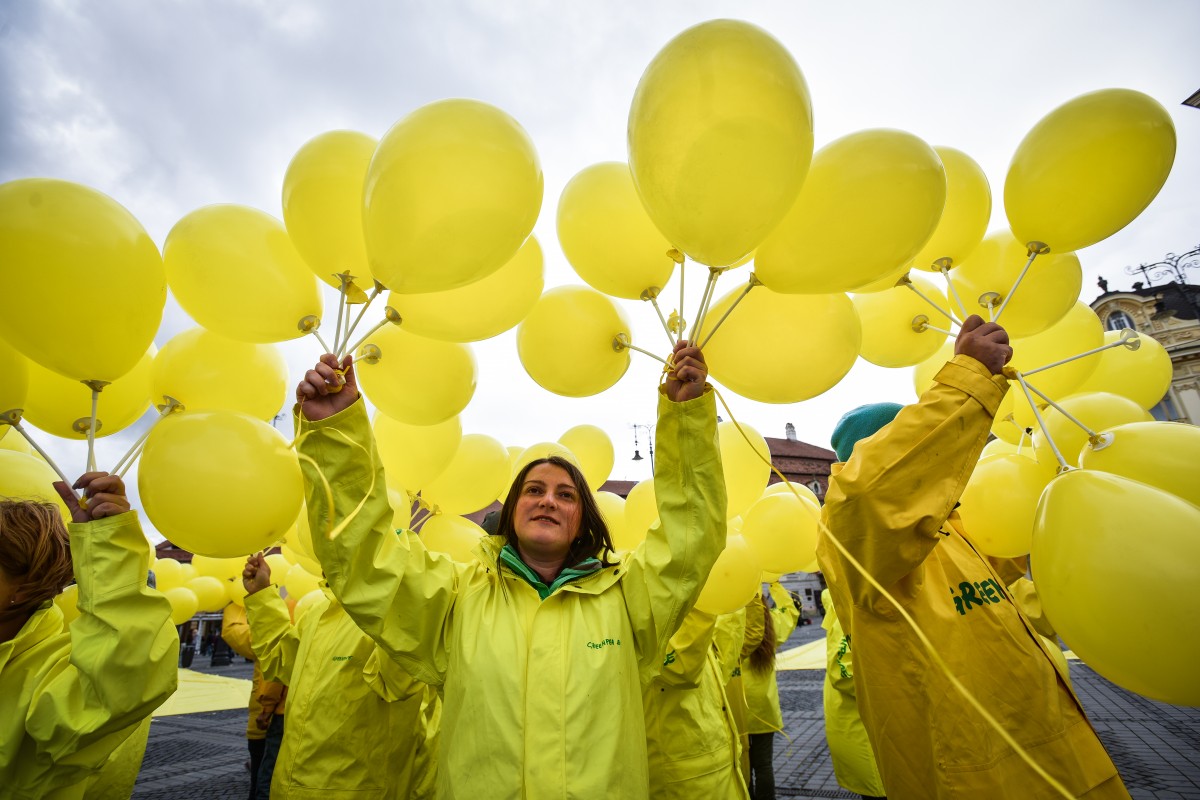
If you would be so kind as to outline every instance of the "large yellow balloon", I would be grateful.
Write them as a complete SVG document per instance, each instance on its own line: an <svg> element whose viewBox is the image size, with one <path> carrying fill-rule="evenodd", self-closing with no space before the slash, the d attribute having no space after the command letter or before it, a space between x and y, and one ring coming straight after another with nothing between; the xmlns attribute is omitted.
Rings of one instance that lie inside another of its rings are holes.
<svg viewBox="0 0 1200 800"><path fill-rule="evenodd" d="M91 412L92 391L84 384L46 369L34 362L29 362L29 393L26 400L25 419L42 430L60 437L79 440L88 438L86 432L74 429L76 420L87 422ZM136 422L150 407L152 362L156 353L152 344L150 349L133 369L104 388L99 395L97 407L99 423L96 436L103 437L119 432Z"/></svg>
<svg viewBox="0 0 1200 800"><path fill-rule="evenodd" d="M762 569L779 573L786 573L801 569L814 559L817 540L820 511L810 503L789 493L763 496L746 513L741 533L755 555Z"/></svg>
<svg viewBox="0 0 1200 800"><path fill-rule="evenodd" d="M951 281L965 307L965 314L978 314L989 320L988 299L992 299L997 311L1006 297L1012 297L999 320L1012 337L1026 337L1039 333L1057 322L1072 308L1079 298L1082 282L1082 270L1077 256L1070 252L1054 253L1036 257L1015 293L1011 293L1012 287L1028 260L1028 249L1007 230L1003 229L990 233L966 259L951 272Z"/></svg>
<svg viewBox="0 0 1200 800"><path fill-rule="evenodd" d="M760 578L762 569L755 554L742 536L732 534L727 540L725 549L718 558L694 606L702 612L716 615L734 612L745 606L760 589Z"/></svg>
<svg viewBox="0 0 1200 800"><path fill-rule="evenodd" d="M19 408L24 408L29 386L29 363L27 359L0 338L0 375L4 375L4 379L0 382L0 413ZM10 426L0 424L0 439L4 439Z"/></svg>
<svg viewBox="0 0 1200 800"><path fill-rule="evenodd" d="M578 275L592 287L608 295L633 300L640 299L645 290L663 288L671 276L675 263L667 253L672 246L650 219L637 193L628 165L622 162L604 162L587 167L575 175L563 190L557 210L557 233L564 253Z"/></svg>
<svg viewBox="0 0 1200 800"><path fill-rule="evenodd" d="M791 403L817 396L837 384L852 367L858 355L861 339L861 326L853 304L845 294L810 295L785 295L760 286L751 290L705 345L704 351L712 376L739 394L760 402ZM710 310L698 339L702 342L743 290L740 286L716 302ZM802 346L778 347L781 342L803 342Z"/></svg>
<svg viewBox="0 0 1200 800"><path fill-rule="evenodd" d="M861 356L865 360L876 365L891 368L913 366L927 359L936 352L946 340L945 334L917 325L923 319L924 325L949 330L949 318L907 286L898 286L880 292L854 295L853 300L862 328ZM948 310L946 295L940 287L922 274L910 273L910 280L924 295Z"/></svg>
<svg viewBox="0 0 1200 800"><path fill-rule="evenodd" d="M467 345L434 340L408 333L393 325L388 325L372 335L356 355L356 375L369 400L384 414L411 425L437 425L459 414L471 400L476 386L476 365L473 353ZM377 349L378 359L371 355L373 348Z"/></svg>
<svg viewBox="0 0 1200 800"><path fill-rule="evenodd" d="M60 479L50 466L41 458L8 449L0 449L0 498L19 500L28 500L52 504L59 508L64 520L69 522L72 516L54 489L52 484ZM13 434L14 438L19 434Z"/></svg>
<svg viewBox="0 0 1200 800"><path fill-rule="evenodd" d="M165 345L155 358L152 370L152 398L160 404L166 395L177 399L190 411L225 410L241 412L262 420L271 420L284 405L287 392L287 366L282 355L274 345L247 343L226 338L203 328L194 328L177 334Z"/></svg>
<svg viewBox="0 0 1200 800"><path fill-rule="evenodd" d="M246 559L241 557L221 558L213 558L197 554L193 558L191 563L200 576L212 577L222 581L236 579L240 582Z"/></svg>
<svg viewBox="0 0 1200 800"><path fill-rule="evenodd" d="M714 19L689 28L666 45L648 65L633 96L628 125L629 165L640 197L656 227L677 247L699 263L717 267L731 265L756 248L792 205L808 171L813 149L812 109L807 84L791 53L765 31L746 22Z"/></svg>
<svg viewBox="0 0 1200 800"><path fill-rule="evenodd" d="M378 452L389 481L416 491L441 474L453 458L463 437L459 417L454 416L438 424L427 426L410 425L393 419L385 414L376 414L373 423Z"/></svg>
<svg viewBox="0 0 1200 800"><path fill-rule="evenodd" d="M271 574L272 583L276 585L281 585L292 565L282 553L271 553L264 557Z"/></svg>
<svg viewBox="0 0 1200 800"><path fill-rule="evenodd" d="M1098 470L1138 481L1175 495L1200 507L1200 482L1196 478L1196 470L1200 460L1200 427L1183 423L1163 422L1134 422L1110 428L1105 432L1112 437L1102 447L1085 446L1080 459L1082 468Z"/></svg>
<svg viewBox="0 0 1200 800"><path fill-rule="evenodd" d="M166 298L166 277L158 249L137 220L127 210L107 196L80 185L52 179L22 179L0 185L0 325L0 335L26 357L72 380L116 380L134 367L149 348L160 323Z"/></svg>
<svg viewBox="0 0 1200 800"><path fill-rule="evenodd" d="M800 499L808 502L818 509L822 506L820 501L814 492L807 486L801 483L781 481L769 484L762 494L762 498L778 494L790 496L799 496Z"/></svg>
<svg viewBox="0 0 1200 800"><path fill-rule="evenodd" d="M183 585L183 576L180 562L172 558L157 558L153 567L156 580L156 588L161 592Z"/></svg>
<svg viewBox="0 0 1200 800"><path fill-rule="evenodd" d="M381 140L370 165L364 189L363 227L372 274L395 292L410 293L442 291L467 285L495 271L511 259L531 232L540 210L543 193L543 175L532 140L518 122L498 108L474 100L448 99L423 106L396 123Z"/></svg>
<svg viewBox="0 0 1200 800"><path fill-rule="evenodd" d="M628 533L632 536L638 537L639 543L645 536L647 532L659 519L653 479L646 479L635 484L625 499L625 526Z"/></svg>
<svg viewBox="0 0 1200 800"><path fill-rule="evenodd" d="M163 257L172 294L197 323L227 338L254 343L271 343L297 338L305 334L298 325L304 317L321 315L321 300L315 278L295 248L282 223L260 210L238 205L210 205L184 216L168 233Z"/></svg>
<svg viewBox="0 0 1200 800"><path fill-rule="evenodd" d="M631 351L614 349L613 342L619 336L630 337L630 326L622 311L606 296L592 289L578 286L561 286L546 291L517 330L517 347L521 363L532 379L548 391L568 397L583 397L597 394L611 387L623 376L629 365Z"/></svg>
<svg viewBox="0 0 1200 800"><path fill-rule="evenodd" d="M298 459L281 434L265 423L242 414L215 411L177 414L161 421L150 433L141 456L138 485L145 512L158 530L176 545L195 553L221 558L237 556L261 550L280 540L296 519L304 495ZM219 495L211 502L196 501L210 487L219 487Z"/></svg>
<svg viewBox="0 0 1200 800"><path fill-rule="evenodd" d="M1103 327L1094 312L1084 303L1076 302L1068 312L1054 325L1042 332L1029 337L1015 339L1011 342L1014 352L1010 365L1019 370L1024 371L1045 366L1098 347L1103 343ZM1094 355L1072 361L1028 377L1028 381L1052 399L1057 400L1075 391L1095 368L1098 359ZM1015 406L1017 421L1024 426L1032 425L1032 414L1019 386L1014 382L1012 390L1020 393Z"/></svg>
<svg viewBox="0 0 1200 800"><path fill-rule="evenodd" d="M188 581L185 586L192 591L196 597L198 604L198 610L204 612L215 612L223 608L229 601L226 589L222 581L217 578L210 576L201 575Z"/></svg>
<svg viewBox="0 0 1200 800"><path fill-rule="evenodd" d="M303 595L293 595L289 593L288 600L290 601L299 596L292 608L293 625L299 625L303 617L324 599L324 593L318 589L314 589Z"/></svg>
<svg viewBox="0 0 1200 800"><path fill-rule="evenodd" d="M1176 148L1176 133L1169 113L1154 98L1130 89L1106 89L1078 96L1045 115L1020 142L1007 173L1003 200L1011 229L1022 243L1037 241L1047 244L1053 252L1075 251L1104 240L1127 225L1145 209L1161 189L1172 167Z"/></svg>
<svg viewBox="0 0 1200 800"><path fill-rule="evenodd" d="M183 586L178 586L165 590L163 593L170 604L172 623L177 626L184 624L199 612L199 602L197 596L190 588Z"/></svg>
<svg viewBox="0 0 1200 800"><path fill-rule="evenodd" d="M744 422L737 425L731 421L718 423L718 435L728 499L727 518L738 516L758 500L767 484L771 471L771 458L769 448L764 438L751 426Z"/></svg>
<svg viewBox="0 0 1200 800"><path fill-rule="evenodd" d="M961 518L965 535L981 553L1000 558L1013 558L1030 552L1035 514L1040 496L1055 473L1042 467L1033 459L1024 455L1002 454L981 461L975 468L962 495L958 512Z"/></svg>
<svg viewBox="0 0 1200 800"><path fill-rule="evenodd" d="M593 496L609 531L610 536L616 551L630 551L636 548L644 538L645 532L638 533L627 529L625 518L625 499L614 493L606 491L594 491Z"/></svg>
<svg viewBox="0 0 1200 800"><path fill-rule="evenodd" d="M912 134L896 130L876 129L852 133L825 146L813 158L811 172L793 207L757 250L755 265L756 276L777 292L813 294L853 290L890 274L911 261L934 233L946 202L947 182L944 168L934 148Z"/></svg>
<svg viewBox="0 0 1200 800"><path fill-rule="evenodd" d="M560 436L559 441L573 453L577 458L584 476L593 490L598 490L608 479L614 465L615 454L612 442L605 430L593 425L584 424L573 427Z"/></svg>
<svg viewBox="0 0 1200 800"><path fill-rule="evenodd" d="M317 277L334 288L340 288L342 281L332 276L347 272L356 278L354 300L362 300L364 291L373 288L373 277L369 268L364 240L362 199L367 171L377 144L374 138L356 131L338 130L320 134L304 144L289 163L284 179L282 197L283 218L288 233L297 250Z"/></svg>
<svg viewBox="0 0 1200 800"><path fill-rule="evenodd" d="M510 468L509 473L509 480L498 494L497 499L499 503L504 504L508 496L512 481L514 480L518 469L519 460L521 456L525 451L525 447L515 446L507 446L507 450L509 457Z"/></svg>
<svg viewBox="0 0 1200 800"><path fill-rule="evenodd" d="M1059 404L1065 411L1095 432L1100 433L1112 427L1129 423L1152 421L1150 415L1134 402L1122 396L1100 392L1076 394L1062 399ZM1051 408L1042 414L1046 429L1069 466L1077 466L1083 450L1089 439L1086 431L1055 408ZM1043 430L1039 427L1034 429L1033 442L1038 461L1045 464L1057 463Z"/></svg>
<svg viewBox="0 0 1200 800"><path fill-rule="evenodd" d="M947 338L931 356L914 367L913 374L913 385L916 396L920 397L926 391L934 385L934 380L939 371L953 358L955 342Z"/></svg>
<svg viewBox="0 0 1200 800"><path fill-rule="evenodd" d="M452 514L440 513L431 517L421 526L420 537L426 548L434 552L443 553L459 563L468 563L473 559L472 552L486 532L473 522L463 517Z"/></svg>
<svg viewBox="0 0 1200 800"><path fill-rule="evenodd" d="M1111 348L1098 355L1093 372L1076 388L1078 392L1107 392L1120 395L1128 398L1144 409L1149 410L1160 402L1169 390L1174 372L1174 367L1170 356L1163 345L1148 335L1140 335L1137 350L1120 347ZM1121 338L1121 331L1104 331L1104 344L1114 343Z"/></svg>
<svg viewBox="0 0 1200 800"><path fill-rule="evenodd" d="M421 487L422 496L445 514L467 514L488 506L510 479L510 463L507 450L502 443L492 437L481 434L467 434L462 436L459 446L449 464L438 476Z"/></svg>
<svg viewBox="0 0 1200 800"><path fill-rule="evenodd" d="M1057 477L1046 490L1038 509L1031 556L1032 573L1046 614L1064 641L1085 663L1118 685L1153 699L1174 704L1200 706L1200 681L1196 681L1196 664L1200 662L1200 597L1195 590L1200 581L1200 509L1175 496L1125 478L1091 470L1079 470Z"/></svg>
<svg viewBox="0 0 1200 800"><path fill-rule="evenodd" d="M289 595L295 597L302 597L310 592L320 590L319 577L309 572L303 564L294 564L288 570L282 581L283 586L287 589Z"/></svg>
<svg viewBox="0 0 1200 800"><path fill-rule="evenodd" d="M238 579L226 582L225 586L226 592L230 602L238 606L244 606L244 599L247 593L244 585L240 577Z"/></svg>
<svg viewBox="0 0 1200 800"><path fill-rule="evenodd" d="M968 257L984 236L991 214L992 202L990 185L983 170L971 157L959 150L944 146L934 146L945 170L947 181L947 193L945 206L939 222L932 236L911 261L915 267L939 272L943 264L948 267L955 266Z"/></svg>
<svg viewBox="0 0 1200 800"><path fill-rule="evenodd" d="M526 465L536 460L548 458L554 456L562 458L579 467L579 461L571 450L558 442L540 442L529 446L521 451L515 460L509 459L512 466L511 478L515 479L517 473Z"/></svg>
<svg viewBox="0 0 1200 800"><path fill-rule="evenodd" d="M417 294L389 293L388 304L402 316L404 326L409 332L434 339L455 342L479 341L496 336L518 324L528 313L541 294L544 286L543 253L535 236L530 236L512 258L498 270L472 283L455 289Z"/></svg>

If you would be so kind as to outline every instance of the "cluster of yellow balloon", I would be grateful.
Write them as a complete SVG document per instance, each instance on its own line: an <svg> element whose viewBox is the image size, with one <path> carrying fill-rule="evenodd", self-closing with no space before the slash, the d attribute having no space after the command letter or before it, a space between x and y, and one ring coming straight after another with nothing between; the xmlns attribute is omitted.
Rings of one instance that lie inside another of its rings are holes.
<svg viewBox="0 0 1200 800"><path fill-rule="evenodd" d="M592 289L576 286L560 286L544 293L517 329L517 348L522 365L533 380L549 391L568 397L582 397L597 394L614 385L626 372L630 361L629 350L613 347L619 337L630 340L630 326L621 310L606 296Z"/></svg>
<svg viewBox="0 0 1200 800"><path fill-rule="evenodd" d="M275 346L231 340L201 327L180 332L168 342L154 359L151 371L152 398L159 399L169 396L181 402L188 411L224 410L241 412L262 420L272 419L283 405L287 390L287 367L281 354Z"/></svg>
<svg viewBox="0 0 1200 800"><path fill-rule="evenodd" d="M950 318L941 310L948 311L949 305L944 291L923 274L913 273L907 279L920 289L921 295L902 284L879 292L855 294L852 300L861 324L862 338L861 355L863 359L879 366L888 367L913 366L927 359L945 343L945 332L950 328ZM936 301L942 310L934 307L926 298Z"/></svg>

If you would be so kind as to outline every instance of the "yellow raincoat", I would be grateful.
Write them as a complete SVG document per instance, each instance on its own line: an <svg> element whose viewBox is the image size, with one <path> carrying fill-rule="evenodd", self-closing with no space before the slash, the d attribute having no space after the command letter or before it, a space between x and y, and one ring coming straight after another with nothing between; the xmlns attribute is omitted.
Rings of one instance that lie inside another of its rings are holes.
<svg viewBox="0 0 1200 800"><path fill-rule="evenodd" d="M273 586L244 597L252 633L253 647L267 679L279 681L289 686L287 724L271 782L271 796L291 800L411 798L418 777L414 773L418 747L425 746L420 717L423 686L402 670L355 625L326 587L325 598L314 603L293 628L287 607Z"/></svg>
<svg viewBox="0 0 1200 800"><path fill-rule="evenodd" d="M743 777L750 775L749 738L747 719L748 713L746 698L742 680L742 661L757 645L761 639L763 630L761 616L748 620L747 608L757 602L761 607L761 599L757 594L747 606L728 614L724 614L717 617L714 639L718 659L723 677L726 696L735 724L739 746L739 762Z"/></svg>
<svg viewBox="0 0 1200 800"><path fill-rule="evenodd" d="M314 459L333 488L336 520L346 519L365 496L365 504L335 541L321 535L329 509L319 471L305 463L306 489L315 549L330 583L354 620L412 675L441 688L444 698L437 792L441 798L646 798L648 778L642 687L660 672L669 640L692 605L725 541L726 502L711 389L703 397L677 404L660 395L655 488L661 523L650 531L644 544L621 561L568 583L542 601L533 587L497 560L503 539L484 537L468 565L416 548L392 533L384 479L362 402L316 424L301 419L301 452Z"/></svg>
<svg viewBox="0 0 1200 800"><path fill-rule="evenodd" d="M740 770L738 732L725 695L724 681L713 643L716 617L693 609L670 640L662 672L643 692L643 707L645 715L651 797L683 800L741 798L748 800L745 780Z"/></svg>
<svg viewBox="0 0 1200 800"><path fill-rule="evenodd" d="M915 618L954 673L1038 763L1077 796L1098 789L1087 797L1128 797L1112 763L1071 690L1062 682L1042 641L1011 600L1003 580L967 540L946 523L979 455L1008 382L968 356L958 355L944 367L918 403L902 409L892 423L857 445L849 462L834 466L823 514L829 530ZM1017 791L1027 800L1057 797L950 685L891 605L865 581L823 534L818 542L818 557L845 632L853 637L858 705L890 800L910 798L1004 798Z"/></svg>
<svg viewBox="0 0 1200 800"><path fill-rule="evenodd" d="M264 710L273 713L284 713L285 709L281 707L283 684L264 680L259 662L253 651L249 625L244 607L230 602L223 611L221 638L238 654L253 661L253 671L250 697L248 704L248 716L246 734L247 740L263 740L266 736L266 728L259 727L256 720Z"/></svg>
<svg viewBox="0 0 1200 800"><path fill-rule="evenodd" d="M144 719L176 690L178 639L170 620L170 607L163 595L147 586L148 550L134 511L112 517L68 525L80 616L68 627L59 608L49 601L33 614L13 639L0 645L0 793L4 798L48 800L85 797L85 789L117 749L136 732Z"/></svg>
<svg viewBox="0 0 1200 800"><path fill-rule="evenodd" d="M775 669L760 673L747 664L743 665L742 674L743 684L747 705L747 729L749 734L762 734L783 731L783 725ZM772 583L768 588L776 607L768 611L760 601L757 614L771 613L775 634L775 648L785 643L797 626L800 614L792 598L780 584ZM752 612L748 607L747 614Z"/></svg>

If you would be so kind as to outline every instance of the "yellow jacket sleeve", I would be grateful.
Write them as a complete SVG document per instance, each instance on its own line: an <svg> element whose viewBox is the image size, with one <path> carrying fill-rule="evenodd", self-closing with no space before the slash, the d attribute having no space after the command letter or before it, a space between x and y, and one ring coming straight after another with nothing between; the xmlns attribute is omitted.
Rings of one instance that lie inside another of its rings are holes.
<svg viewBox="0 0 1200 800"><path fill-rule="evenodd" d="M293 682L293 673L300 645L300 635L292 624L287 606L274 585L245 596L244 602L250 626L253 651L266 680L289 685Z"/></svg>
<svg viewBox="0 0 1200 800"><path fill-rule="evenodd" d="M177 681L178 637L170 619L170 606L163 594L147 587L148 551L135 511L95 521L69 524L71 553L78 590L79 617L70 626L71 651L69 660L59 663L39 686L26 714L26 732L37 743L37 758L53 764L53 785L70 784L73 768L94 769L103 763L141 721L175 692Z"/></svg>
<svg viewBox="0 0 1200 800"><path fill-rule="evenodd" d="M230 602L223 611L221 637L237 654L254 661L255 657L251 644L250 628L244 607Z"/></svg>
<svg viewBox="0 0 1200 800"><path fill-rule="evenodd" d="M747 612L745 607L734 612L718 616L716 622L716 630L714 638L723 681L727 682L740 674L741 656L745 637Z"/></svg>
<svg viewBox="0 0 1200 800"><path fill-rule="evenodd" d="M1004 376L992 376L980 361L958 354L938 372L933 386L915 404L904 407L892 422L870 438L858 442L849 461L831 477L824 510L825 525L817 551L824 570L837 572L842 559L827 539L832 534L889 591L906 591L896 583L919 567L940 539L939 532L963 491L988 435L992 420L1008 385ZM855 607L875 608L876 593L848 562L837 579L844 584ZM878 612L891 613L879 606Z"/></svg>
<svg viewBox="0 0 1200 800"><path fill-rule="evenodd" d="M679 629L670 639L662 671L657 680L669 686L687 689L697 688L709 654L712 648L716 617L693 608L684 619Z"/></svg>
<svg viewBox="0 0 1200 800"><path fill-rule="evenodd" d="M380 649L376 647L368 658L363 670L363 679L367 684L379 697L388 702L395 702L407 699L423 691L426 685L419 682Z"/></svg>
<svg viewBox="0 0 1200 800"><path fill-rule="evenodd" d="M397 535L392 526L393 509L388 505L384 474L362 400L337 414L315 423L299 417L300 453L313 461L302 460L313 545L331 589L361 630L414 677L435 686L443 683L448 662L447 643L448 623L457 596L460 568L449 558L430 554L413 535ZM330 520L346 522L344 529L332 542L325 534ZM328 481L332 494L332 509L323 482Z"/></svg>
<svg viewBox="0 0 1200 800"><path fill-rule="evenodd" d="M776 647L783 645L794 631L799 621L800 613L792 596L782 585L777 582L769 585L769 593L775 604L775 608L770 611L776 635Z"/></svg>

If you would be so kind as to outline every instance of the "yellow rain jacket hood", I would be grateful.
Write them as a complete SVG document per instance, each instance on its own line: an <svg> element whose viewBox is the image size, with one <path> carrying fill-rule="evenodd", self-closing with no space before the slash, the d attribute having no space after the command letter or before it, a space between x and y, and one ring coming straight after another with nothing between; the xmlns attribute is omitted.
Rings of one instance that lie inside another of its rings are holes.
<svg viewBox="0 0 1200 800"><path fill-rule="evenodd" d="M747 661L742 668L743 685L747 704L747 729L749 734L762 734L783 731L783 725L775 668L759 673ZM768 610L761 602L756 610L748 607L747 613L770 614L774 628L776 649L787 641L797 626L800 614L793 599L779 583L772 583L768 588L776 607Z"/></svg>
<svg viewBox="0 0 1200 800"><path fill-rule="evenodd" d="M661 519L638 549L618 562L568 583L543 600L531 585L497 560L502 541L484 538L472 563L460 564L393 534L383 475L362 402L316 424L301 420L301 451L321 468L305 463L306 491L316 550L331 586L357 624L412 675L441 689L444 697L437 794L443 798L646 798L649 786L641 688L660 672L669 639L690 609L725 541L725 489L716 437L714 398L710 389L702 397L677 404L660 395L655 490ZM320 535L330 511L320 474L333 486L333 520L345 520L365 497L365 505L333 542Z"/></svg>
<svg viewBox="0 0 1200 800"><path fill-rule="evenodd" d="M1105 783L1102 797L1128 797L1112 763L1074 695L1061 679L1045 646L1009 596L1004 581L966 539L946 523L979 456L1008 382L968 356L958 355L943 368L918 403L904 408L891 424L856 445L849 463L834 466L823 514L828 529L917 621L954 673L1039 764L1077 796ZM1038 778L948 682L892 606L858 574L822 532L817 554L845 633L852 637L858 705L890 800L913 798L1007 798L1017 789L1026 800L1059 797L1049 784Z"/></svg>
<svg viewBox="0 0 1200 800"><path fill-rule="evenodd" d="M51 601L35 612L13 639L0 645L0 795L17 800L74 800L85 796L85 790L112 755L138 728L140 723L176 690L178 642L166 597L147 586L148 550L135 511L87 523L68 525L80 616L67 627L61 611Z"/></svg>

